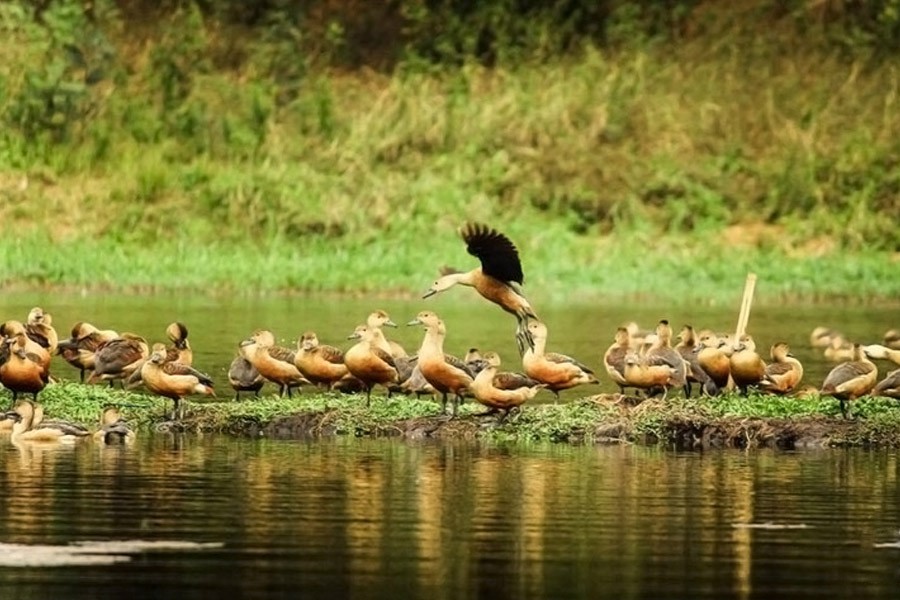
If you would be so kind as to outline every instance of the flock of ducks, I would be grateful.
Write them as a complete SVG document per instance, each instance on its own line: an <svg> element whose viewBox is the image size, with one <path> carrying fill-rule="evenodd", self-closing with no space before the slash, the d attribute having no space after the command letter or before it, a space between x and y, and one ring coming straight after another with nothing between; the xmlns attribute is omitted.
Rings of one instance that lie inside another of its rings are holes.
<svg viewBox="0 0 900 600"><path fill-rule="evenodd" d="M257 330L239 344L239 353L228 369L228 379L237 400L243 391L257 395L267 381L276 384L282 397L302 385L365 394L368 407L374 387L385 387L389 396L397 392L440 396L443 412L451 399L453 416L464 397L473 397L501 419L545 389L555 393L583 384L600 383L592 369L573 357L548 350L548 330L523 292L524 277L516 246L503 234L483 224L468 223L459 231L469 253L479 259L480 266L465 272L444 266L423 299L460 285L469 287L516 318L515 340L521 356L522 371L502 371L498 353L472 350L460 359L443 351L448 327L434 311L421 311L407 324L424 329L421 345L413 355L385 336L384 328L397 326L383 309L375 311L347 337L356 342L346 351L320 342L314 331L303 332L295 348L279 347L271 330ZM45 421L36 397L50 380L50 358L57 353L78 371L82 383L121 381L124 388L145 387L149 392L173 400L172 419L183 418L185 396L197 394L215 396L212 378L194 368L187 326L175 321L164 330L170 344L149 344L143 336L100 329L85 321L74 324L68 339L60 340L52 324L52 316L35 306L24 322L9 320L0 326L0 383L12 392L14 407L0 423L8 423L16 439L87 435L56 427L61 421ZM619 328L602 358L605 371L623 394L629 388L665 398L674 387L691 396L695 384L705 396L736 388L746 395L752 387L782 396L798 392L804 369L784 341L771 345L768 364L759 354L752 336L744 332L734 336L683 326L673 346L673 331L667 320L660 320L653 332L641 332L634 323ZM868 393L900 399L900 368L878 383L874 358L900 364L900 332L891 330L880 345L847 344L843 335L819 327L812 333L811 344L825 349L826 357L841 362L826 377L819 392L838 399L846 417L845 402ZM104 440L134 439L113 408L107 410L96 433ZM16 402L21 394L31 394L31 400Z"/></svg>

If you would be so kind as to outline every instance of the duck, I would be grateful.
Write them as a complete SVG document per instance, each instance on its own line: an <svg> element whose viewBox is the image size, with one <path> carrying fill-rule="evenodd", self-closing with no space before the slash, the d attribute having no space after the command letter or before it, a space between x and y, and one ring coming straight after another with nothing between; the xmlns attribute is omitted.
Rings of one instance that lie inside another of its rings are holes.
<svg viewBox="0 0 900 600"><path fill-rule="evenodd" d="M234 401L240 401L240 392L253 392L255 397L259 397L259 393L265 383L265 379L253 365L243 356L240 354L234 358L229 367L228 372L228 377L229 383L235 392Z"/></svg>
<svg viewBox="0 0 900 600"><path fill-rule="evenodd" d="M401 392L409 394L415 394L417 398L425 395L436 396L438 392L425 378L422 374L421 369L417 363L413 368L409 377L400 384Z"/></svg>
<svg viewBox="0 0 900 600"><path fill-rule="evenodd" d="M889 348L896 350L900 350L900 329L890 329L884 334L883 339L883 344Z"/></svg>
<svg viewBox="0 0 900 600"><path fill-rule="evenodd" d="M655 340L644 355L644 361L648 366L659 365L668 365L674 370L671 379L676 387L687 388L687 366L680 353L671 346L672 330L667 319L661 319L657 324Z"/></svg>
<svg viewBox="0 0 900 600"><path fill-rule="evenodd" d="M824 357L828 360L834 362L849 361L853 361L853 345L839 333L832 337L829 345L824 350Z"/></svg>
<svg viewBox="0 0 900 600"><path fill-rule="evenodd" d="M599 382L592 370L582 363L571 357L560 353L546 352L548 333L547 326L539 320L533 320L527 324L533 344L533 348L527 348L524 353L522 361L525 374L534 379L544 384L558 399L560 391L574 387L581 384L595 384Z"/></svg>
<svg viewBox="0 0 900 600"><path fill-rule="evenodd" d="M135 433L121 416L119 409L114 406L108 406L103 408L101 415L100 426L98 430L92 435L95 442L110 445L130 445L134 443L136 437Z"/></svg>
<svg viewBox="0 0 900 600"><path fill-rule="evenodd" d="M0 383L12 392L12 399L14 404L20 393L32 394L32 398L36 401L38 393L42 391L49 380L49 372L45 369L40 357L29 351L29 341L24 333L20 333L5 339L1 342L8 347L4 353L5 359L0 366Z"/></svg>
<svg viewBox="0 0 900 600"><path fill-rule="evenodd" d="M389 352L396 358L407 358L408 354L401 344L387 339L383 332L383 326L396 328L397 324L393 322L387 312L379 309L369 314L366 320L366 325L371 329L375 331L375 342L385 350Z"/></svg>
<svg viewBox="0 0 900 600"><path fill-rule="evenodd" d="M274 335L269 330L258 330L249 338L241 342L240 349L242 356L248 360L259 372L263 377L279 386L279 395L292 397L292 389L301 385L310 383L303 375L295 365L295 352L283 347L275 345Z"/></svg>
<svg viewBox="0 0 900 600"><path fill-rule="evenodd" d="M766 373L766 364L756 351L756 345L751 335L742 333L737 344L733 346L733 352L729 360L730 373L736 387L738 387L743 395L747 395L750 387L759 385Z"/></svg>
<svg viewBox="0 0 900 600"><path fill-rule="evenodd" d="M469 371L476 375L489 364L477 347L470 347L467 351L463 358L463 359Z"/></svg>
<svg viewBox="0 0 900 600"><path fill-rule="evenodd" d="M324 386L328 389L334 384L349 375L349 371L344 362L344 354L339 348L328 345L320 344L317 335L314 331L307 331L302 334L298 340L295 356L295 365L305 378L314 384Z"/></svg>
<svg viewBox="0 0 900 600"><path fill-rule="evenodd" d="M422 298L427 298L444 291L458 284L474 288L483 297L517 318L516 341L522 353L526 344L533 349L533 345L527 326L530 319L538 319L535 311L523 293L524 276L517 248L507 236L482 223L471 222L464 224L459 233L466 245L468 253L478 258L481 266L466 272L461 272L449 267L442 268L440 276L424 294Z"/></svg>
<svg viewBox="0 0 900 600"><path fill-rule="evenodd" d="M814 348L821 348L823 349L831 345L833 338L838 337L843 338L842 334L831 328L820 326L816 326L810 334L810 345Z"/></svg>
<svg viewBox="0 0 900 600"><path fill-rule="evenodd" d="M103 343L96 351L94 357L94 369L87 381L88 385L99 381L109 381L109 386L113 388L115 380L124 380L128 379L140 369L149 355L149 347L146 339L138 335L124 332L121 336Z"/></svg>
<svg viewBox="0 0 900 600"><path fill-rule="evenodd" d="M633 349L639 352L642 348L646 350L651 345L655 338L655 332L641 329L637 322L633 321L629 321L622 326L628 331Z"/></svg>
<svg viewBox="0 0 900 600"><path fill-rule="evenodd" d="M699 341L697 355L697 361L702 371L706 373L719 391L728 388L730 377L730 358L723 350L727 344L712 331L706 331L699 335Z"/></svg>
<svg viewBox="0 0 900 600"><path fill-rule="evenodd" d="M34 429L39 427L44 428L53 428L61 430L64 434L68 434L78 437L84 437L90 435L89 430L83 425L60 419L46 419L45 416L43 405L37 402L33 403L34 411L30 429Z"/></svg>
<svg viewBox="0 0 900 600"><path fill-rule="evenodd" d="M209 395L215 397L214 385L212 379L207 375L200 372L191 366L173 362L167 362L167 349L164 344L158 343L153 346L151 355L141 368L141 375L144 385L150 392L173 400L174 404L171 416L173 420L183 418L183 397L193 394Z"/></svg>
<svg viewBox="0 0 900 600"><path fill-rule="evenodd" d="M442 395L442 413L446 411L448 394L453 394L452 417L456 417L459 405L463 400L463 395L468 392L474 379L474 375L463 360L451 355L445 354L443 348L446 335L446 326L436 313L429 311L421 311L408 324L409 326L420 325L424 326L425 332L422 343L418 351L418 365L424 378Z"/></svg>
<svg viewBox="0 0 900 600"><path fill-rule="evenodd" d="M6 411L0 412L0 433L11 433L13 426L19 419L19 415L13 410L8 410Z"/></svg>
<svg viewBox="0 0 900 600"><path fill-rule="evenodd" d="M627 386L645 390L663 390L663 400L665 400L669 389L678 384L676 369L670 365L662 363L649 364L633 350L629 350L624 359L624 376Z"/></svg>
<svg viewBox="0 0 900 600"><path fill-rule="evenodd" d="M760 382L760 387L768 392L779 395L785 395L794 391L803 377L803 365L791 354L789 345L784 342L779 342L770 347L770 356L773 361L766 366L763 378Z"/></svg>
<svg viewBox="0 0 900 600"><path fill-rule="evenodd" d="M48 376L51 360L50 352L44 346L30 338L26 327L22 322L15 320L9 320L0 325L0 337L11 339L19 335L23 335L25 339L24 346L25 351L37 361Z"/></svg>
<svg viewBox="0 0 900 600"><path fill-rule="evenodd" d="M900 365L900 350L893 349L884 345L876 344L862 346L865 353L869 358L876 359L887 360L895 364Z"/></svg>
<svg viewBox="0 0 900 600"><path fill-rule="evenodd" d="M28 337L47 350L51 356L57 353L59 340L58 333L52 325L52 315L43 311L42 307L33 307L29 312L26 319L25 328Z"/></svg>
<svg viewBox="0 0 900 600"><path fill-rule="evenodd" d="M854 344L852 360L841 363L832 369L826 377L820 391L821 396L831 396L839 399L841 412L845 419L848 415L845 402L853 400L868 393L874 389L876 383L878 371L876 366L868 357L860 344Z"/></svg>
<svg viewBox="0 0 900 600"><path fill-rule="evenodd" d="M120 336L115 330L101 330L90 323L81 321L74 324L71 330L70 339L58 342L58 353L71 365L80 371L80 382L85 382L85 372L94 370L95 358L95 353L103 343Z"/></svg>
<svg viewBox="0 0 900 600"><path fill-rule="evenodd" d="M169 324L165 331L168 338L172 343L172 346L166 349L169 353L169 360L175 362L189 366L193 364L193 353L188 338L188 328L183 322L176 321ZM175 356L172 356L173 352Z"/></svg>
<svg viewBox="0 0 900 600"><path fill-rule="evenodd" d="M347 338L358 341L344 353L344 363L349 371L354 377L362 382L366 393L366 407L370 406L371 398L371 391L375 385L387 386L400 383L399 373L394 358L389 351L385 350L376 343L376 330L366 325L358 325Z"/></svg>
<svg viewBox="0 0 900 600"><path fill-rule="evenodd" d="M14 410L18 416L18 421L12 426L11 441L15 443L26 442L73 442L80 438L85 437L90 434L86 430L76 429L68 429L55 426L49 423L41 423L40 418L41 413L37 412L35 404L28 400L21 400L16 405Z"/></svg>
<svg viewBox="0 0 900 600"><path fill-rule="evenodd" d="M614 341L605 352L603 356L603 363L607 373L612 381L618 386L620 393L624 395L627 383L624 376L625 364L625 358L627 354L632 348L632 342L630 330L625 327L618 327L614 337Z"/></svg>
<svg viewBox="0 0 900 600"><path fill-rule="evenodd" d="M895 369L887 374L887 376L874 387L872 391L872 395L900 399L900 369Z"/></svg>
<svg viewBox="0 0 900 600"><path fill-rule="evenodd" d="M521 373L505 372L497 372L502 361L496 352L486 352L483 357L486 364L476 376L470 386L470 390L477 401L490 409L487 415L502 410L501 422L508 416L511 410L534 398L545 385Z"/></svg>
<svg viewBox="0 0 900 600"><path fill-rule="evenodd" d="M700 365L698 356L699 350L698 339L693 327L689 324L683 326L679 334L679 343L674 347L686 364L686 382L684 389L686 398L690 398L692 391L692 384L696 383L700 386L701 392L711 396L717 395L719 388L713 380Z"/></svg>

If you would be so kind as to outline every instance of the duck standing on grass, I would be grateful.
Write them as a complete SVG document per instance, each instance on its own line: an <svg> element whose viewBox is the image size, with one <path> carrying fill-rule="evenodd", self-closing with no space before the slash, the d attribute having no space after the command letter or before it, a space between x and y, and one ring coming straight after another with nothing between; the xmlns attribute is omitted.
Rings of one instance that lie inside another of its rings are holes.
<svg viewBox="0 0 900 600"><path fill-rule="evenodd" d="M167 350L165 345L157 343L153 347L153 351L148 359L141 368L141 374L144 385L150 392L173 400L174 404L172 415L172 419L182 419L184 410L183 401L184 397L193 394L210 395L215 397L212 379L207 375L200 372L190 366L167 361Z"/></svg>
<svg viewBox="0 0 900 600"><path fill-rule="evenodd" d="M386 350L378 345L376 330L366 325L360 325L347 337L358 341L344 353L344 363L351 374L357 379L361 381L366 392L366 407L370 406L371 400L371 390L376 385L382 385L386 387L400 383L400 377L394 357Z"/></svg>
<svg viewBox="0 0 900 600"><path fill-rule="evenodd" d="M37 396L44 388L49 380L49 371L45 369L40 356L34 354L28 351L28 341L24 333L20 332L11 337L0 339L5 349L0 360L0 383L12 392L12 399L14 404L20 393L31 394L33 399L37 401Z"/></svg>
<svg viewBox="0 0 900 600"><path fill-rule="evenodd" d="M671 346L672 330L667 320L663 319L658 322L655 339L644 356L644 362L649 366L662 365L671 367L673 371L671 377L672 385L684 389L687 396L687 364L679 352Z"/></svg>
<svg viewBox="0 0 900 600"><path fill-rule="evenodd" d="M339 348L324 344L320 344L316 333L312 331L306 331L299 337L297 344L297 351L295 355L295 365L306 378L314 384L323 386L328 390L336 383L349 375L349 371L344 362L344 354Z"/></svg>
<svg viewBox="0 0 900 600"><path fill-rule="evenodd" d="M624 361L624 375L626 386L653 392L662 389L663 393L662 400L665 400L669 389L678 385L680 381L675 368L668 364L659 362L650 364L631 349L626 355Z"/></svg>
<svg viewBox="0 0 900 600"><path fill-rule="evenodd" d="M279 385L279 395L292 397L292 389L301 385L310 383L295 366L295 352L286 348L275 345L275 338L271 331L265 330L258 330L249 338L241 342L240 347L241 354L256 368L263 377Z"/></svg>
<svg viewBox="0 0 900 600"><path fill-rule="evenodd" d="M527 326L530 332L530 336L533 341L533 347L525 350L522 361L525 374L543 384L559 399L559 391L571 388L581 384L600 383L593 371L584 364L569 356L553 352L546 352L548 333L546 325L542 322L533 319Z"/></svg>
<svg viewBox="0 0 900 600"><path fill-rule="evenodd" d="M631 348L631 336L629 330L624 327L619 327L616 332L613 344L608 348L604 354L603 359L604 366L611 379L618 387L620 393L624 395L627 384L624 374L625 366L625 358Z"/></svg>
<svg viewBox="0 0 900 600"><path fill-rule="evenodd" d="M842 415L846 418L848 414L845 402L853 400L868 393L874 388L877 377L877 367L868 357L859 344L855 344L853 348L853 360L842 363L832 369L825 379L820 392L824 396L831 396L839 399Z"/></svg>
<svg viewBox="0 0 900 600"><path fill-rule="evenodd" d="M729 360L729 367L734 384L738 387L744 396L748 395L749 387L759 385L766 373L766 367L765 363L756 351L756 345L752 337L748 334L742 334L739 339Z"/></svg>
<svg viewBox="0 0 900 600"><path fill-rule="evenodd" d="M505 372L497 372L501 362L499 355L494 352L485 352L483 360L487 363L476 376L472 383L470 388L477 401L491 409L486 414L492 414L499 411L503 411L500 421L504 421L511 411L532 399L545 385L521 373Z"/></svg>
<svg viewBox="0 0 900 600"><path fill-rule="evenodd" d="M459 404L463 402L463 394L469 390L474 380L474 376L464 361L454 356L445 354L443 348L446 335L446 328L442 320L434 313L430 311L422 311L412 320L407 325L425 325L425 334L418 353L418 366L423 376L436 390L442 394L442 411L445 412L449 392L454 394L454 402L452 406L452 416L456 416Z"/></svg>
<svg viewBox="0 0 900 600"><path fill-rule="evenodd" d="M235 391L234 401L240 401L240 392L245 391L253 392L255 397L259 398L259 393L265 383L265 379L253 365L243 356L239 354L233 360L228 369L228 375L229 383Z"/></svg>
<svg viewBox="0 0 900 600"><path fill-rule="evenodd" d="M712 332L705 332L700 335L697 350L697 362L702 370L708 375L715 386L718 393L728 388L730 379L730 361L723 349L727 344Z"/></svg>
<svg viewBox="0 0 900 600"><path fill-rule="evenodd" d="M483 297L499 306L505 311L515 316L517 320L516 340L521 354L526 346L534 347L527 326L530 319L538 319L537 315L525 296L523 290L524 276L517 249L508 237L489 226L479 223L467 223L460 229L460 235L466 244L468 253L478 258L481 263L480 267L464 272L447 267L441 268L441 275L424 294L423 299L442 292L458 284L473 287Z"/></svg>
<svg viewBox="0 0 900 600"><path fill-rule="evenodd" d="M85 382L85 371L93 371L95 364L95 353L103 343L119 336L117 332L112 330L100 330L92 324L85 322L78 322L72 327L70 339L59 342L58 347L59 352L68 363L80 371L80 382Z"/></svg>
<svg viewBox="0 0 900 600"><path fill-rule="evenodd" d="M94 357L94 369L86 383L91 384L101 380L109 382L109 386L113 387L116 380L126 381L140 369L149 355L149 347L147 342L143 337L129 333L123 333L121 336L103 343L97 350Z"/></svg>
<svg viewBox="0 0 900 600"><path fill-rule="evenodd" d="M771 346L770 355L773 362L766 366L764 375L759 385L765 391L779 395L785 395L790 393L797 387L803 376L803 365L790 352L788 344L781 342Z"/></svg>

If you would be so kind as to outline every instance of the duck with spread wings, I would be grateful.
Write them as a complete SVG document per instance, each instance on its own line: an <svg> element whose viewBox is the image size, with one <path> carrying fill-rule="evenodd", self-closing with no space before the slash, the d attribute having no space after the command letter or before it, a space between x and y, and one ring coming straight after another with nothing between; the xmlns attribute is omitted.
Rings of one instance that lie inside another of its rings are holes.
<svg viewBox="0 0 900 600"><path fill-rule="evenodd" d="M537 315L524 294L523 289L524 275L516 246L507 236L484 224L478 223L467 223L460 229L460 234L467 247L468 253L478 258L481 263L479 267L463 273L448 267L441 268L441 275L426 292L423 297L426 298L459 284L475 288L483 297L499 306L505 311L514 315L518 323L516 337L520 352L524 352L526 343L532 349L534 344L527 326L530 319L537 320Z"/></svg>

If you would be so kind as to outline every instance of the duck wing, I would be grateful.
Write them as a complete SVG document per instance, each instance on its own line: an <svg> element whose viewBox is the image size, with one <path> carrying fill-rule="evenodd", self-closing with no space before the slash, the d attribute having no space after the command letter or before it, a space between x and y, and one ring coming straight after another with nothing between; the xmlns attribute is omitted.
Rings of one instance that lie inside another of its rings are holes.
<svg viewBox="0 0 900 600"><path fill-rule="evenodd" d="M272 346L268 348L269 355L274 359L289 363L294 365L295 359L295 352L287 348L279 346Z"/></svg>
<svg viewBox="0 0 900 600"><path fill-rule="evenodd" d="M461 359L455 356L447 354L444 354L444 359L446 363L465 372L474 379L475 375L472 370L468 363Z"/></svg>
<svg viewBox="0 0 900 600"><path fill-rule="evenodd" d="M508 237L487 225L479 223L466 223L460 233L467 246L467 252L480 260L484 274L504 282L523 284L524 276L516 247Z"/></svg>
<svg viewBox="0 0 900 600"><path fill-rule="evenodd" d="M872 364L861 362L846 362L837 366L829 373L824 382L822 388L834 388L852 379L866 375L872 372L876 368Z"/></svg>
<svg viewBox="0 0 900 600"><path fill-rule="evenodd" d="M546 353L544 356L548 361L560 364L569 363L574 365L589 374L594 374L594 371L579 361L569 356L558 353Z"/></svg>
<svg viewBox="0 0 900 600"><path fill-rule="evenodd" d="M193 367L176 362L166 362L159 366L166 374L174 376L183 376L188 375L196 377L200 382L213 388L214 383L209 376L193 368Z"/></svg>
<svg viewBox="0 0 900 600"><path fill-rule="evenodd" d="M393 356L388 352L377 346L371 345L371 352L384 362L388 364L396 370L398 370L397 365Z"/></svg>
<svg viewBox="0 0 900 600"><path fill-rule="evenodd" d="M318 345L317 350L322 358L328 362L334 364L343 364L344 360L343 352L339 348L328 345Z"/></svg>
<svg viewBox="0 0 900 600"><path fill-rule="evenodd" d="M511 372L499 372L494 377L492 382L494 387L503 390L513 390L525 387L533 387L542 383L521 373Z"/></svg>

